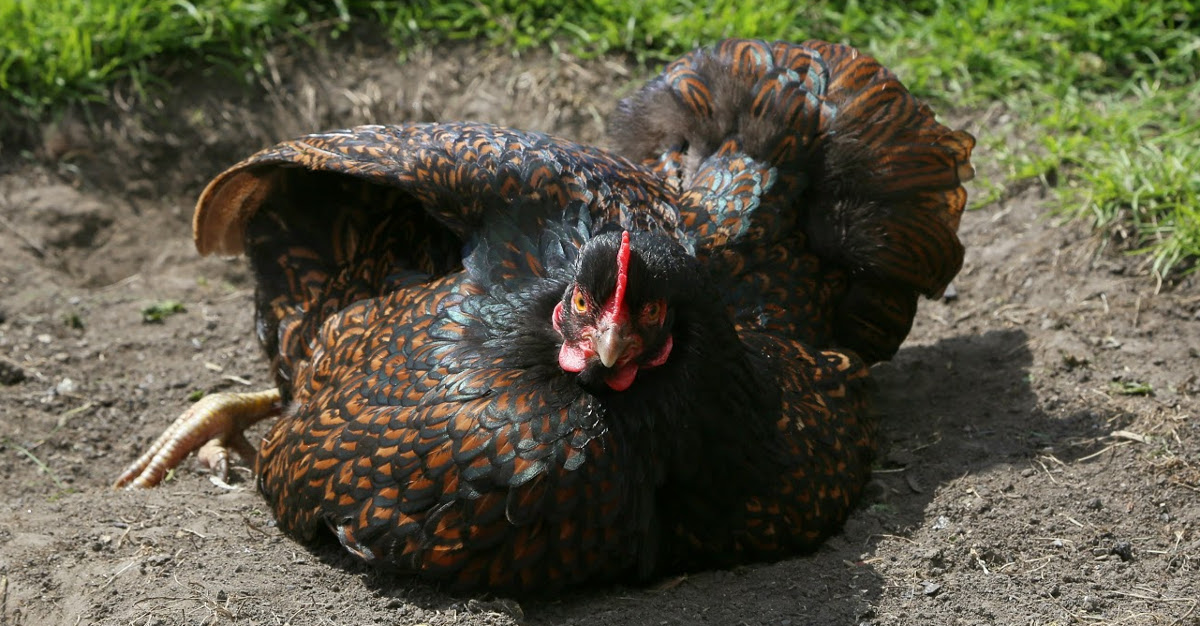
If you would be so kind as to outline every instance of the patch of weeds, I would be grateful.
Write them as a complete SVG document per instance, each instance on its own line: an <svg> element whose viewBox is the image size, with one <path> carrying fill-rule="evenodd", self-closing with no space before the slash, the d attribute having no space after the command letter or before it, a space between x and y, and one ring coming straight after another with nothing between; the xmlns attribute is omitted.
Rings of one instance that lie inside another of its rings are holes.
<svg viewBox="0 0 1200 626"><path fill-rule="evenodd" d="M186 308L183 303L175 300L165 300L149 305L141 310L143 323L161 323L169 316L180 313L185 312Z"/></svg>
<svg viewBox="0 0 1200 626"><path fill-rule="evenodd" d="M113 85L123 81L136 93L144 93L147 87L163 82L165 72L183 67L221 68L237 78L261 73L270 42L286 36L301 34L303 28L318 20L324 21L330 10L321 3L292 3L285 0L193 0L189 2L158 2L154 0L60 0L50 3L37 0L9 0L0 4L0 107L36 115L60 109L73 102L107 100Z"/></svg>
<svg viewBox="0 0 1200 626"><path fill-rule="evenodd" d="M1194 271L1193 259L1200 257L1200 161L1200 143L1186 138L1200 136L1200 118L1194 106L1200 96L1200 86L1170 87L1145 82L1117 94L1073 94L1054 105L1037 123L1035 149L1002 155L1011 164L1014 176L1056 180L1062 202L1060 214L1086 221L1130 253L1148 255L1151 272L1162 280L1175 271Z"/></svg>
<svg viewBox="0 0 1200 626"><path fill-rule="evenodd" d="M1113 392L1119 395L1138 396L1147 396L1152 395L1153 391L1151 384L1133 381L1113 381L1109 384Z"/></svg>
<svg viewBox="0 0 1200 626"><path fill-rule="evenodd" d="M84 330L84 324L81 315L76 312L69 312L71 313L64 314L62 320L64 325L71 329L80 330Z"/></svg>
<svg viewBox="0 0 1200 626"><path fill-rule="evenodd" d="M890 516L895 515L897 509L886 503L878 502L872 504L868 507L868 511L872 514L880 516Z"/></svg>

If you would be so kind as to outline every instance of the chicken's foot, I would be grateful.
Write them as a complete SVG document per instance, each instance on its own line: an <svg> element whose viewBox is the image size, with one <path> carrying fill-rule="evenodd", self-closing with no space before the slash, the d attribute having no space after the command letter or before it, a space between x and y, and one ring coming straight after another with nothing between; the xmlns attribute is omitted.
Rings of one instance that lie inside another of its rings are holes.
<svg viewBox="0 0 1200 626"><path fill-rule="evenodd" d="M246 439L243 431L254 423L279 414L281 410L281 397L277 388L258 392L238 393L219 393L204 397L193 405L170 425L141 457L125 469L115 482L114 487L146 488L158 485L171 469L175 468L193 451L198 450L199 461L223 481L228 477L230 448L244 459L251 460L255 457L255 449Z"/></svg>

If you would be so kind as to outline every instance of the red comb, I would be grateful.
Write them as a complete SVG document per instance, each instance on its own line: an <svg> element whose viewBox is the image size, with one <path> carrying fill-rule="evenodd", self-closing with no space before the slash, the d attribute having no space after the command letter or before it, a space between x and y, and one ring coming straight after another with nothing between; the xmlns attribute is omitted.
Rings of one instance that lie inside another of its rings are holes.
<svg viewBox="0 0 1200 626"><path fill-rule="evenodd" d="M630 255L630 238L629 232L623 230L621 244L617 254L617 272L615 289L606 308L609 315L618 316L624 310L624 298L627 284Z"/></svg>

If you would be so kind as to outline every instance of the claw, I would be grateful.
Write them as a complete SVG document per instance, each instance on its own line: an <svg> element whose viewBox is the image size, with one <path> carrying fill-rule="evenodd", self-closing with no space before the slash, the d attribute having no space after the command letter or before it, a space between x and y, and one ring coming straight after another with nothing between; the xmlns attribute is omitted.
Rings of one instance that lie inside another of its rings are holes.
<svg viewBox="0 0 1200 626"><path fill-rule="evenodd" d="M229 452L231 448L249 467L253 465L258 452L248 442L241 430L234 430L210 439L197 450L197 458L200 464L211 472L216 480L223 486L228 487L227 482L229 474Z"/></svg>
<svg viewBox="0 0 1200 626"><path fill-rule="evenodd" d="M255 451L242 432L256 422L280 414L282 406L280 392L276 389L262 391L246 393L219 393L204 397L193 405L170 425L141 457L125 469L115 482L113 487L148 488L158 485L170 470L179 465L192 451L199 450L199 460L223 481L228 477L228 448L232 449L245 459L254 459Z"/></svg>

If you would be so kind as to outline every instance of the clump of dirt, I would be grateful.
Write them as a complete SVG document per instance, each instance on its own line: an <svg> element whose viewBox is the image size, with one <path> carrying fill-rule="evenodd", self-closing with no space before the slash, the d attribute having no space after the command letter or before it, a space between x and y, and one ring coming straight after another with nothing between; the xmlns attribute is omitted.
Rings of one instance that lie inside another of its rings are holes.
<svg viewBox="0 0 1200 626"><path fill-rule="evenodd" d="M868 497L843 531L811 556L665 580L651 589L605 587L523 604L490 597L453 597L420 582L381 575L334 550L309 550L280 535L245 475L230 491L187 465L162 489L140 492L111 491L110 481L201 391L265 388L270 381L252 332L252 287L243 261L198 258L190 241L190 208L204 183L223 168L275 141L302 133L363 123L471 119L547 131L586 142L601 142L605 115L643 74L617 61L578 62L535 52L518 58L469 46L416 52L401 66L390 48L369 42L297 58L279 55L258 87L237 90L197 76L164 102L115 109L82 135L46 137L41 161L14 159L0 179L0 539L0 622L15 624L352 623L453 624L933 624L1196 623L1200 618L1200 446L1196 396L1200 391L1200 299L1194 278L1161 293L1124 258L1100 255L1086 232L1051 221L1055 197L1039 186L1013 187L998 202L967 213L961 230L969 251L952 299L924 303L910 340L893 361L877 368L886 443ZM169 300L185 308L155 323L143 321L142 309ZM987 136L992 120L984 113L959 119L974 134ZM976 160L988 174L988 153L980 149Z"/></svg>

